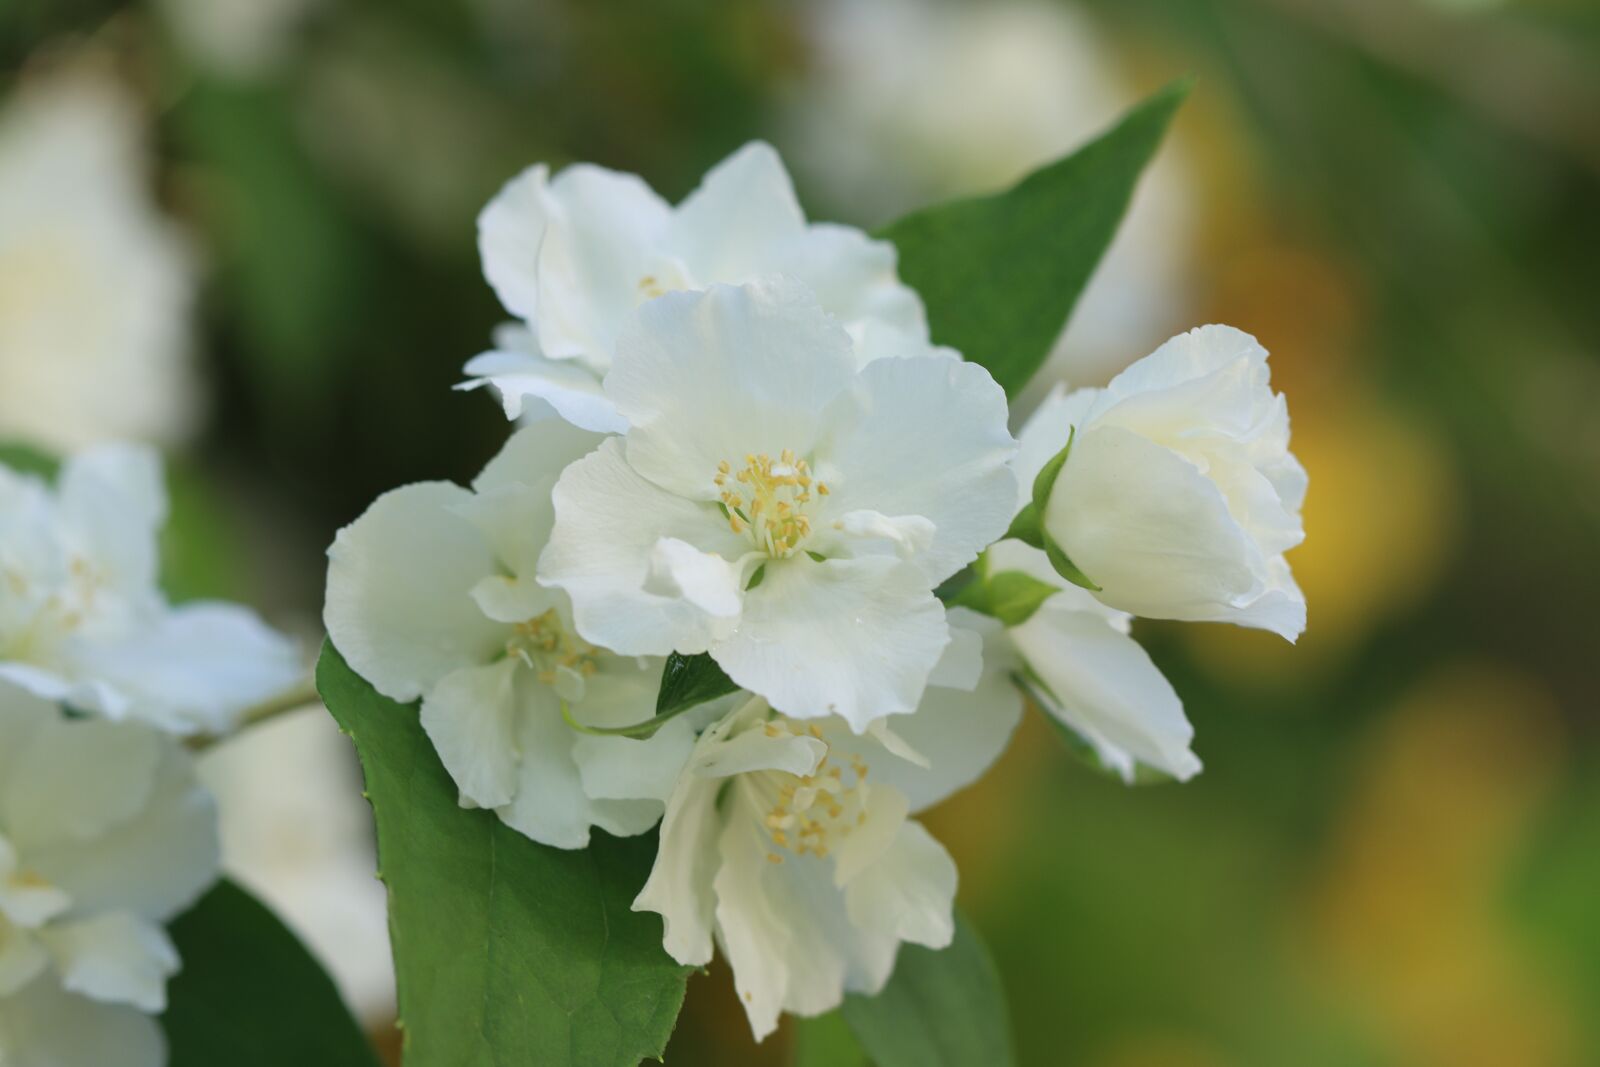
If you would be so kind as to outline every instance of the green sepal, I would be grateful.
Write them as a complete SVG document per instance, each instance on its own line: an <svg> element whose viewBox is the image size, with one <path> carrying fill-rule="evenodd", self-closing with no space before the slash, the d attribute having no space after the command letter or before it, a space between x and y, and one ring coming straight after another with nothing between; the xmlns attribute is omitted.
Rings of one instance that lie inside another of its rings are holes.
<svg viewBox="0 0 1600 1067"><path fill-rule="evenodd" d="M978 577L963 587L949 603L953 606L960 606L994 617L1008 627L1018 626L1027 621L1049 597L1060 591L1059 587L1042 581L1022 571L1010 570Z"/></svg>

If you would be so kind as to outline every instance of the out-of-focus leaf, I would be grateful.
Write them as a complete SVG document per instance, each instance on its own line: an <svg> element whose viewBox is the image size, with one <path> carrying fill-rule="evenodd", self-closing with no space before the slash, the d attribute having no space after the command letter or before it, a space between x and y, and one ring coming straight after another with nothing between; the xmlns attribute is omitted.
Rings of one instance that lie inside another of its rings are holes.
<svg viewBox="0 0 1600 1067"><path fill-rule="evenodd" d="M1016 1061L1005 995L997 970L985 946L967 921L958 913L954 940L948 948L936 951L910 944L901 947L892 978L876 997L848 996L840 1010L843 1017L876 1067L1008 1067Z"/></svg>
<svg viewBox="0 0 1600 1067"><path fill-rule="evenodd" d="M283 923L246 891L223 881L173 924L171 933L182 960L182 969L169 985L169 1007L162 1020L170 1046L170 1067L284 1067L377 1067L378 1061L329 976Z"/></svg>
<svg viewBox="0 0 1600 1067"><path fill-rule="evenodd" d="M898 247L900 276L920 293L926 303L933 340L959 349L967 359L985 366L1011 397L1017 394L1047 357L1081 293L1116 232L1138 180L1191 86L1187 80L1169 85L1129 112L1116 126L1076 152L1029 175L1012 189L993 196L952 201L915 212L887 226L881 233Z"/></svg>
<svg viewBox="0 0 1600 1067"><path fill-rule="evenodd" d="M597 832L588 849L569 851L539 845L506 826L490 812L460 808L456 789L420 725L418 709L385 699L353 672L329 643L318 666L318 688L338 723L357 745L377 823L380 875L389 889L390 922L408 1067L504 1067L534 1063L556 1067L619 1067L662 1055L684 995L689 970L664 953L660 917L629 908L654 860L654 836L618 840Z"/></svg>
<svg viewBox="0 0 1600 1067"><path fill-rule="evenodd" d="M870 1062L840 1012L831 1012L822 1016L811 1018L794 1019L791 1067L872 1067Z"/></svg>

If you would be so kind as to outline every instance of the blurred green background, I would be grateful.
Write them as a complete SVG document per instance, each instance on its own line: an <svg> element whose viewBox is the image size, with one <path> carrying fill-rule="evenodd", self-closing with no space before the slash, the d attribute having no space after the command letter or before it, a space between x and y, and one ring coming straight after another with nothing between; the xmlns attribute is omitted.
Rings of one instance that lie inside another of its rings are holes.
<svg viewBox="0 0 1600 1067"><path fill-rule="evenodd" d="M932 198L997 188L1088 136L1139 96L1188 71L1199 84L1051 365L1050 378L1094 385L1187 325L1225 320L1267 344L1311 481L1306 544L1289 556L1311 606L1300 646L1229 628L1141 623L1138 632L1184 697L1207 771L1190 785L1128 789L1082 767L1031 717L991 776L929 820L961 863L961 902L990 941L1009 988L1022 1063L1095 1067L1555 1067L1600 1064L1600 85L1600 6L1575 0L1062 0L753 2L560 0L5 0L0 14L0 333L0 437L55 449L103 434L144 436L168 446L177 505L170 570L176 595L236 595L315 641L325 544L381 490L423 478L469 479L508 431L489 399L449 389L504 315L479 274L475 212L523 165L588 160L639 173L675 200L717 159L754 136L782 149L812 216L873 225ZM67 172L127 166L124 192L183 248L180 268L152 262L135 241L90 241L108 260L63 296L15 235L48 213L49 190L6 179L25 139L24 108L87 83L122 102L110 110L137 151L121 162L68 154ZM239 833L236 851L272 857L249 872L330 957L378 954L382 944L317 936L349 904L325 854L302 846L303 822ZM63 327L33 322L52 298L85 316L159 270L170 272L187 337L54 341ZM668 1063L787 1063L786 1033L755 1050L720 968L695 981ZM279 801L298 790L352 807L350 839L363 848L357 788L247 754L217 771ZM382 1041L393 1045L380 985L356 959L330 959ZM91 396L123 380L164 391L144 425L118 425L122 394ZM53 431L96 403L113 413L68 436Z"/></svg>

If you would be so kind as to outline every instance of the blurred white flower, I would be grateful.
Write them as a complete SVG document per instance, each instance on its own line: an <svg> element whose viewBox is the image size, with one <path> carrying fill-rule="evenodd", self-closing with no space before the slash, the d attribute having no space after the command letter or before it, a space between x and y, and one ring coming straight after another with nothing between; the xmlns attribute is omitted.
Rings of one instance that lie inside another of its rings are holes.
<svg viewBox="0 0 1600 1067"><path fill-rule="evenodd" d="M151 198L141 142L142 126L135 104L113 83L81 75L65 75L25 85L0 114L0 440L23 441L62 451L103 440L130 439L167 443L183 439L194 427L197 398L191 359L191 315L197 281L190 255L175 227L159 214Z"/></svg>
<svg viewBox="0 0 1600 1067"><path fill-rule="evenodd" d="M615 729L653 718L664 661L621 656L591 644L575 633L567 594L537 584L534 570L552 523L551 488L566 465L593 450L601 438L551 417L521 428L467 490L447 482L417 483L386 493L338 536L331 548L324 619L331 639L352 667L384 695L401 702L422 699L421 721L460 791L462 805L494 809L504 822L536 841L562 848L586 847L592 825L618 835L640 834L656 824L694 737L689 718L673 719L647 740L585 734L566 723L566 714L583 727Z"/></svg>
<svg viewBox="0 0 1600 1067"><path fill-rule="evenodd" d="M927 329L920 298L897 280L895 248L849 227L806 222L782 162L771 147L755 141L713 168L696 191L674 209L637 177L586 164L570 166L551 180L544 165L535 166L511 181L479 216L479 241L486 275L505 306L525 324L498 332L495 349L468 363L469 387L491 384L501 395L508 417L517 418L529 396L546 401L568 420L594 431L619 432L627 427L600 388L623 324L636 306L664 293L784 275L808 285L821 303L855 338L871 337L875 348L926 343Z"/></svg>
<svg viewBox="0 0 1600 1067"><path fill-rule="evenodd" d="M1020 715L1021 703L1000 661L983 662L984 635L994 636L993 623L958 609L951 612L955 636L917 713L879 721L860 736L838 717L802 722L773 714L765 701L755 697L702 735L667 809L655 866L633 907L663 915L665 948L680 963L699 966L711 961L714 939L730 962L739 995L758 1041L774 1031L781 1011L810 1016L836 1008L847 991L875 995L887 981L902 941L943 948L952 938L956 868L946 850L911 816L980 776L1002 750Z"/></svg>
<svg viewBox="0 0 1600 1067"><path fill-rule="evenodd" d="M219 811L224 870L282 916L323 962L360 1019L387 1022L394 1016L394 974L388 937L385 886L372 876L376 863L371 809L364 798L348 741L319 703L254 726L224 744L209 748L196 760L201 781L214 793Z"/></svg>
<svg viewBox="0 0 1600 1067"><path fill-rule="evenodd" d="M116 719L138 719L177 733L226 734L246 710L283 693L303 677L303 666L295 646L242 606L202 601L170 606L158 590L158 536L167 509L158 456L138 446L101 445L85 450L64 462L55 487L0 465L0 675L46 698Z"/></svg>
<svg viewBox="0 0 1600 1067"><path fill-rule="evenodd" d="M934 588L1004 532L1015 496L1004 393L981 366L938 356L877 359L862 366L849 335L800 287L784 281L670 294L644 305L620 339L603 391L631 428L567 469L554 490L556 523L540 566L540 579L570 594L577 628L586 639L627 654L709 653L735 682L794 717L841 716L859 731L877 716L914 709L949 633Z"/></svg>
<svg viewBox="0 0 1600 1067"><path fill-rule="evenodd" d="M1056 588L1027 619L1005 631L1029 690L1044 710L1089 745L1102 765L1131 783L1142 765L1184 781L1202 770L1190 747L1194 733L1175 690L1131 634L1131 616L1098 602L1090 593L1061 579L1042 550L1008 539L987 551L984 566L990 577L1014 571Z"/></svg>
<svg viewBox="0 0 1600 1067"><path fill-rule="evenodd" d="M158 1067L166 1062L164 1039L153 1016L166 1009L166 982L181 964L162 924L190 905L218 876L218 849L212 800L196 783L188 756L172 738L140 724L68 718L55 705L0 681L0 1063L13 1067Z"/></svg>
<svg viewBox="0 0 1600 1067"><path fill-rule="evenodd" d="M158 0L181 45L202 64L218 72L242 79L257 78L270 72L289 53L294 32L320 0Z"/></svg>
<svg viewBox="0 0 1600 1067"><path fill-rule="evenodd" d="M1139 96L1116 62L1116 48L1081 8L1055 0L999 0L975 4L933 0L825 0L809 6L813 57L804 81L792 87L785 113L785 143L805 184L851 210L851 218L875 224L934 201L997 190L1095 136ZM1126 222L1082 297L1066 332L1036 384L1066 378L1079 385L1103 383L1137 353L1168 337L1186 317L1188 256L1194 241L1191 179L1177 146L1167 146L1143 178ZM1017 410L1028 411L1046 391L1042 383L1024 392Z"/></svg>
<svg viewBox="0 0 1600 1067"><path fill-rule="evenodd" d="M1024 486L1072 439L1070 452L1042 514L1044 531L1101 591L1096 594L1104 604L1144 617L1223 621L1270 630L1292 641L1305 629L1306 605L1283 554L1304 540L1300 512L1307 485L1305 470L1290 452L1287 400L1271 390L1268 354L1249 334L1214 324L1177 336L1117 376L1106 388L1053 394L1025 426L1016 468Z"/></svg>

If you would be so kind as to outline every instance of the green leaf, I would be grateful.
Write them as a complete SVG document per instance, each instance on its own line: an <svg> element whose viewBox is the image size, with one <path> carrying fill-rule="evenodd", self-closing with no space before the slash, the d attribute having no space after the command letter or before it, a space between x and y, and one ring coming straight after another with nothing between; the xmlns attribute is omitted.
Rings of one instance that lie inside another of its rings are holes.
<svg viewBox="0 0 1600 1067"><path fill-rule="evenodd" d="M657 700L656 717L671 716L735 691L739 688L707 653L688 655L673 652L667 659Z"/></svg>
<svg viewBox="0 0 1600 1067"><path fill-rule="evenodd" d="M60 464L60 460L30 445L15 443L0 443L0 464L22 474L29 474L48 479L53 481Z"/></svg>
<svg viewBox="0 0 1600 1067"><path fill-rule="evenodd" d="M919 292L926 303L933 340L959 349L967 359L984 366L1013 398L1045 360L1087 282L1115 234L1141 172L1153 156L1173 116L1191 89L1186 79L1166 87L1129 112L1116 126L1078 151L1029 175L1013 188L997 195L948 202L915 212L887 226L880 234L898 246L900 277Z"/></svg>
<svg viewBox="0 0 1600 1067"><path fill-rule="evenodd" d="M875 997L848 996L841 1008L842 1015L876 1067L1011 1067L1015 1058L1007 1005L997 970L981 940L963 916L957 915L954 941L947 949L936 951L908 944L901 947L892 977L883 991Z"/></svg>
<svg viewBox="0 0 1600 1067"><path fill-rule="evenodd" d="M169 1007L162 1021L171 1048L170 1067L283 1067L377 1067L377 1059L327 973L275 915L238 886L223 881L170 927L182 961L182 969L169 985Z"/></svg>
<svg viewBox="0 0 1600 1067"><path fill-rule="evenodd" d="M536 1063L553 1067L618 1067L662 1055L683 999L689 969L676 964L663 950L660 917L630 910L654 860L655 836L616 839L597 831L588 849L569 851L539 845L506 826L490 812L459 808L456 789L419 724L418 709L385 699L352 671L329 642L318 665L318 687L332 714L357 746L377 824L380 876L389 888L390 920L407 1067L510 1067Z"/></svg>
<svg viewBox="0 0 1600 1067"><path fill-rule="evenodd" d="M1018 626L1027 621L1049 597L1060 591L1060 587L1040 580L1024 572L1012 570L983 576L966 585L951 603L957 606L963 606L998 619L1008 627Z"/></svg>

